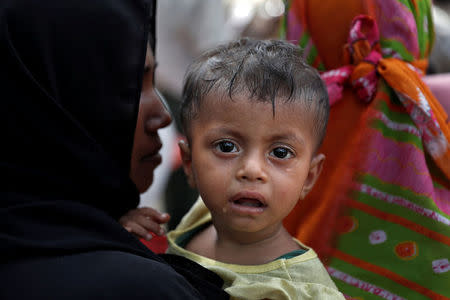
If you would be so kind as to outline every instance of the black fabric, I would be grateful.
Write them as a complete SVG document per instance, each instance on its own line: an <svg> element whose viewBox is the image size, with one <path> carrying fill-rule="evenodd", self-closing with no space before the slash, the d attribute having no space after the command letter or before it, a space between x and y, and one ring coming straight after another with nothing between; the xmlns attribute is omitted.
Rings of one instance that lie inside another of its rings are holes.
<svg viewBox="0 0 450 300"><path fill-rule="evenodd" d="M209 271L208 269L204 268L197 263L180 256L169 254L160 254L160 256L172 266L178 273L183 275L198 290L203 291L203 295L208 299L220 300L221 299L229 299L229 295L226 293L218 294L215 290L215 286L223 286L223 280L216 274Z"/></svg>
<svg viewBox="0 0 450 300"><path fill-rule="evenodd" d="M0 291L0 299L62 299L66 300L97 299L140 299L144 300L155 299L217 299L208 297L211 292L206 292L207 296L201 295L181 275L177 273L167 264L123 252L107 251L97 251L59 257L42 257L30 260L24 260L1 266L1 273L9 275L2 278L2 287Z"/></svg>
<svg viewBox="0 0 450 300"><path fill-rule="evenodd" d="M0 192L0 299L22 298L71 299L98 298L102 291L107 299L123 298L124 294L133 293L130 298L141 295L147 299L184 299L204 298L201 291L195 289L162 259L150 251L114 220L138 204L139 193L129 177L130 159L137 117L147 43L154 45L155 2L149 0L0 0L0 67L1 139L0 172L2 176ZM215 291L222 296L222 291L216 287Z"/></svg>

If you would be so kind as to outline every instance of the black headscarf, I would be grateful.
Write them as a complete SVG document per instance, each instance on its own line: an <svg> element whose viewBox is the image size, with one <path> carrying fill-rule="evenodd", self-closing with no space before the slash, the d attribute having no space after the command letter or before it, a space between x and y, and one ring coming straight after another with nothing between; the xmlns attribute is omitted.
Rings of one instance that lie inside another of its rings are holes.
<svg viewBox="0 0 450 300"><path fill-rule="evenodd" d="M104 236L109 230L108 215L116 218L138 205L139 193L129 177L130 158L137 117L147 41L154 45L154 20L155 6L153 1L137 0L132 1L78 0L53 1L49 0L2 0L0 10L0 93L2 112L0 119L2 138L0 161L0 172L3 176L0 194L0 226L1 260L22 256L22 251L29 253L55 251L85 251L81 248L102 247ZM129 242L116 237L118 248ZM55 230L56 225L67 228Z"/></svg>

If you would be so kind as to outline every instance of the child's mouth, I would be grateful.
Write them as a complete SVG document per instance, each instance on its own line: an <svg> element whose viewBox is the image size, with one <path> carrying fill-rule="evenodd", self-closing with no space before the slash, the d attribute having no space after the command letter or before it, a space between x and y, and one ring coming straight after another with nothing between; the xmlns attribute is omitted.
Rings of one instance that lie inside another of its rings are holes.
<svg viewBox="0 0 450 300"><path fill-rule="evenodd" d="M257 199L247 198L239 198L241 199L234 200L233 203L238 205L250 207L263 207L265 206L262 202Z"/></svg>
<svg viewBox="0 0 450 300"><path fill-rule="evenodd" d="M264 212L267 207L264 196L258 192L250 191L243 191L238 193L230 199L231 207L232 211L239 214L248 215L258 215Z"/></svg>

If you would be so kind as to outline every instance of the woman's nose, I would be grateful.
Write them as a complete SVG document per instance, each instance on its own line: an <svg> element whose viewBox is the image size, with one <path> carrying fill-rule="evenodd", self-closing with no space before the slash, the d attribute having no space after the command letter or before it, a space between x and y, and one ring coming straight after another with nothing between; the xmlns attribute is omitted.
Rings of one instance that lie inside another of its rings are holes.
<svg viewBox="0 0 450 300"><path fill-rule="evenodd" d="M238 180L243 181L247 181L266 182L268 177L265 168L265 159L261 155L254 153L256 154L246 155L242 160L242 162L236 174Z"/></svg>
<svg viewBox="0 0 450 300"><path fill-rule="evenodd" d="M168 126L172 121L172 117L167 104L162 96L157 91L152 99L151 112L147 121L146 122L146 130L152 132L156 131L161 128Z"/></svg>

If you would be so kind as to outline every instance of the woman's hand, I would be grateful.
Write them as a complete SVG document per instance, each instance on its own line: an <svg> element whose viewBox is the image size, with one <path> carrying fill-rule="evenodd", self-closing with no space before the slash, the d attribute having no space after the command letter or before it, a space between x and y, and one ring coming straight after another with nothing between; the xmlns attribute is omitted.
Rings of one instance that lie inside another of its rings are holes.
<svg viewBox="0 0 450 300"><path fill-rule="evenodd" d="M143 238L146 240L150 240L152 236L151 232L159 236L164 235L165 232L161 225L167 223L171 217L166 213L161 213L153 208L147 207L142 207L131 210L126 214L119 219L119 222L126 230L135 235L139 238Z"/></svg>

